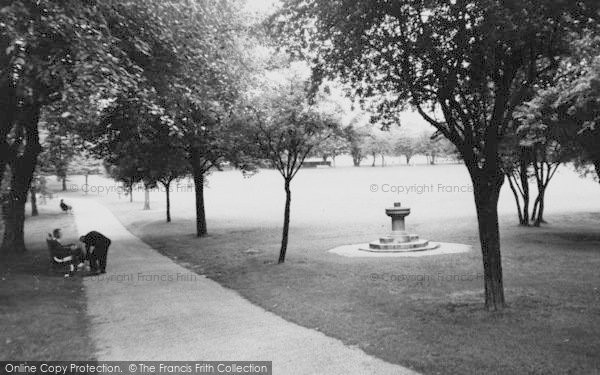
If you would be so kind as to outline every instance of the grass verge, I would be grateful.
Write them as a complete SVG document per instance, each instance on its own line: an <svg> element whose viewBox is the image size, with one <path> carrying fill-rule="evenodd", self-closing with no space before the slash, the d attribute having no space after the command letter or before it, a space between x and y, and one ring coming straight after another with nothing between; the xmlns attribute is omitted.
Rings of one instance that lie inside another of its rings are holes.
<svg viewBox="0 0 600 375"><path fill-rule="evenodd" d="M594 215L578 216L578 220L554 218L562 227L522 228L504 222L502 236L505 288L509 307L502 313L483 312L482 280L476 276L481 272L481 255L477 250L472 253L431 257L380 259L350 259L327 253L327 249L344 244L364 241L365 232L336 226L293 228L286 264L276 266L280 230L248 225L237 230L214 229L208 237L199 239L193 236L193 221L183 221L167 224L162 222L161 213L143 213L121 204L111 204L111 208L132 232L153 247L192 270L237 291L252 302L289 320L306 327L316 329L387 361L409 367L426 374L594 374L600 367L600 327L597 323L600 315L600 276L597 271L600 258L598 237L593 235L600 217ZM462 220L451 223L432 222L417 229L420 233L436 233L447 241L477 245L476 221ZM454 275L472 276L471 280L448 279Z"/></svg>
<svg viewBox="0 0 600 375"><path fill-rule="evenodd" d="M86 313L85 293L80 275L65 280L60 269L52 269L45 240L46 234L54 228L62 228L65 243L72 242L77 238L77 232L72 216L61 213L45 206L40 206L40 216L26 218L26 243L28 251L21 254L0 254L0 337L0 360L93 360L94 352L93 345L89 336L89 323Z"/></svg>

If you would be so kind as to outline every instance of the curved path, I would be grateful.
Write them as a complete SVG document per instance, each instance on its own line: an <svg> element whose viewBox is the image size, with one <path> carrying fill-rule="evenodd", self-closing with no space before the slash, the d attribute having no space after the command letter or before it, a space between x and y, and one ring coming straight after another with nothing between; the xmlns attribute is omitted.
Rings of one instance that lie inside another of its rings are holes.
<svg viewBox="0 0 600 375"><path fill-rule="evenodd" d="M249 302L236 293L211 280L186 269L156 251L126 230L109 210L96 201L77 200L75 218L79 233L84 234L93 229L101 231L114 241L108 253L108 273L99 277L84 278L88 312L92 320L91 335L97 350L97 360L212 360L219 361L234 360L273 361L273 374L417 374L412 371L365 354L362 350L345 345L340 341L313 330L289 322Z"/></svg>

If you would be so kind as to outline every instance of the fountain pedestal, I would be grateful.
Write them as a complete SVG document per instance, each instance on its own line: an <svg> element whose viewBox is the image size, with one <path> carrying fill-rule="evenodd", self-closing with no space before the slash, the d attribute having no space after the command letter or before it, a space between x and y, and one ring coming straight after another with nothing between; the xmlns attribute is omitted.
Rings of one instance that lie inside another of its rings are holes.
<svg viewBox="0 0 600 375"><path fill-rule="evenodd" d="M439 244L433 243L424 239L420 239L418 235L406 232L405 223L405 217L410 214L410 208L402 207L400 202L395 202L394 206L385 210L386 215L390 216L392 220L392 232L387 236L381 238L377 241L370 243L368 248L360 248L361 251L382 252L395 252L418 251L430 250L439 247Z"/></svg>

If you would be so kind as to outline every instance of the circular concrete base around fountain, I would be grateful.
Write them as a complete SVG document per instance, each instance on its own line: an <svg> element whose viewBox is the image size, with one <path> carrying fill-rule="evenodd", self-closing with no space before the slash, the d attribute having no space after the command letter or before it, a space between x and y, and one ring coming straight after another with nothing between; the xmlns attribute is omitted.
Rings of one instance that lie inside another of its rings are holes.
<svg viewBox="0 0 600 375"><path fill-rule="evenodd" d="M394 206L385 210L386 215L392 218L392 232L388 235L368 244L361 244L344 246L330 250L330 251L341 255L355 257L400 255L401 256L415 256L441 254L450 254L470 251L470 246L455 244L431 242L425 239L421 239L418 235L409 233L405 231L405 217L409 215L411 211L410 208L402 207L400 202L395 202Z"/></svg>
<svg viewBox="0 0 600 375"><path fill-rule="evenodd" d="M374 252L383 252L387 253L404 252L414 252L432 250L438 247L439 244L425 240L417 240L406 243L390 243L370 242L367 246L359 248L361 251Z"/></svg>
<svg viewBox="0 0 600 375"><path fill-rule="evenodd" d="M342 256L356 258L368 258L391 257L418 257L439 255L464 253L472 251L472 247L467 245L453 243L433 242L429 242L433 247L430 249L424 249L420 251L380 251L365 250L370 248L368 243L347 245L337 247L328 251L329 252Z"/></svg>
<svg viewBox="0 0 600 375"><path fill-rule="evenodd" d="M385 237L381 238L377 241L369 243L368 246L362 247L359 250L373 252L400 252L423 251L435 249L439 246L438 244L424 239L420 239L418 235L412 234L408 234L404 232L397 232Z"/></svg>

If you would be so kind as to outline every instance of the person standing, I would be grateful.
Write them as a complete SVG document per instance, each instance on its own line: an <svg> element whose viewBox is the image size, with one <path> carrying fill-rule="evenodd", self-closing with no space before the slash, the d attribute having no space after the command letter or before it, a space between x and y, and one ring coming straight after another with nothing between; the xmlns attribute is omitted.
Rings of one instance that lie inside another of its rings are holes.
<svg viewBox="0 0 600 375"><path fill-rule="evenodd" d="M80 237L80 241L84 243L86 247L86 252L88 256L90 267L92 273L106 273L107 255L108 249L111 243L111 240L99 232L95 231L91 231L85 235Z"/></svg>

